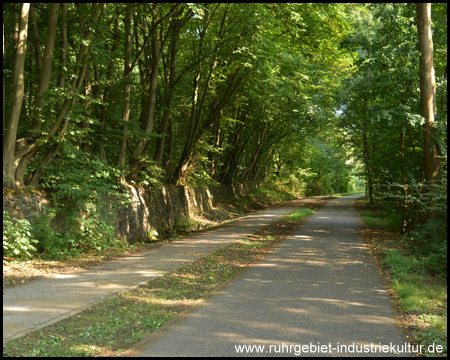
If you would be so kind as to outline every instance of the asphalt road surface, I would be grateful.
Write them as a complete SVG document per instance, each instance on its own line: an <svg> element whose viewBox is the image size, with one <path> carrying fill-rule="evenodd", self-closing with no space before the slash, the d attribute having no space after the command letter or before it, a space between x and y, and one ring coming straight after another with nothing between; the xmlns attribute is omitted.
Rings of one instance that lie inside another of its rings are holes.
<svg viewBox="0 0 450 360"><path fill-rule="evenodd" d="M362 225L354 208L356 196L333 199L304 224L276 250L264 259L245 270L240 276L193 310L149 336L123 355L140 357L153 356L224 356L377 356L410 355L405 347L406 340L395 324L393 309L385 287L377 271L374 261L358 233Z"/></svg>
<svg viewBox="0 0 450 360"><path fill-rule="evenodd" d="M295 210L298 205L293 206L273 208L252 214L244 218L205 232L172 242L155 249L124 257L90 269L70 273L55 275L48 278L33 281L25 285L3 289L3 343L73 315L114 294L130 290L138 286L177 268L188 262L196 260L249 235L290 213Z"/></svg>

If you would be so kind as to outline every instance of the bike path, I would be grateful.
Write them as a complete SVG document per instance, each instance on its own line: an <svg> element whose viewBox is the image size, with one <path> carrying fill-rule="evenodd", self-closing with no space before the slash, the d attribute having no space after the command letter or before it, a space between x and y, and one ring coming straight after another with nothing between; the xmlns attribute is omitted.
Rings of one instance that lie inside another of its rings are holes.
<svg viewBox="0 0 450 360"><path fill-rule="evenodd" d="M199 259L231 243L250 235L265 226L294 211L297 207L294 201L292 206L273 208L249 215L241 219L208 231L166 244L158 248L120 258L99 266L86 270L56 275L41 279L17 287L3 288L3 343L73 315L112 295L133 289L138 286L175 269L186 263Z"/></svg>
<svg viewBox="0 0 450 360"><path fill-rule="evenodd" d="M410 356L405 347L405 338L395 324L393 309L385 287L379 275L373 259L360 236L361 223L354 206L356 196L333 199L304 224L276 250L261 261L244 270L240 276L179 320L162 327L157 331L126 352L123 356L145 357L156 356L224 357L247 356Z"/></svg>

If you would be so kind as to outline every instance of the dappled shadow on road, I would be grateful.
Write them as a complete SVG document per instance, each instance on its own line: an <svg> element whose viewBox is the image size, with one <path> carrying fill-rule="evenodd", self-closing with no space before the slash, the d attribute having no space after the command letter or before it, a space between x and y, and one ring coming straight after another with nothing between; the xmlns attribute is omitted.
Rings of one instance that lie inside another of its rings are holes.
<svg viewBox="0 0 450 360"><path fill-rule="evenodd" d="M239 356L262 355L258 353L236 353L235 345L273 345L286 344L301 345L318 344L335 346L342 345L369 345L391 344L404 345L404 340L394 323L393 312L387 294L375 268L373 260L359 237L360 222L355 213L346 201L334 201L318 213L274 252L266 258L245 271L240 278L214 296L150 347L148 351L154 355L187 356ZM334 355L361 356L360 352L339 354L335 350ZM306 356L330 356L330 353L315 353ZM394 355L378 353L365 353L364 356ZM278 355L275 353L267 353L268 347L263 355Z"/></svg>
<svg viewBox="0 0 450 360"><path fill-rule="evenodd" d="M89 269L66 274L55 275L51 278L34 281L24 286L13 288L4 289L3 326L5 339L39 328L50 321L54 321L76 311L80 311L94 303L102 300L114 293L128 290L138 285L149 281L179 267L188 262L194 261L246 236L292 212L295 208L283 208L269 209L215 229L172 242L153 250L122 257L108 263Z"/></svg>
<svg viewBox="0 0 450 360"><path fill-rule="evenodd" d="M403 344L393 324L393 314L386 297L386 293L372 268L371 259L366 256L364 247L359 243L327 236L320 233L314 236L298 235L285 242L279 251L252 267L234 284L202 305L202 308L177 326L177 331L187 336L198 348L206 349L215 346L219 356L225 354L236 355L234 345L242 345L311 344L337 345L342 344L387 344L392 343ZM186 355L193 355L188 348L184 349ZM361 354L344 354L359 356Z"/></svg>

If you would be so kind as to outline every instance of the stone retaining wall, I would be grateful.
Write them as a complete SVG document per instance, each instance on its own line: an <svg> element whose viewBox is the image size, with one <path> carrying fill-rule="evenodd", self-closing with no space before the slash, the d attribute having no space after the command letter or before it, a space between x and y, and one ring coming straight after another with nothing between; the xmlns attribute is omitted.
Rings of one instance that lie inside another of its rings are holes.
<svg viewBox="0 0 450 360"><path fill-rule="evenodd" d="M259 185L250 182L249 184L241 184L201 187L179 186L168 186L157 189L130 188L131 205L118 207L112 203L109 210L112 216L112 224L117 238L123 241L129 242L146 237L149 231L156 230L160 235L169 232L178 222L189 219L211 209L220 203L228 200L232 197L239 197L244 195L250 190ZM32 223L37 216L44 211L43 206L49 206L45 193L36 191L7 191L3 191L3 210L9 212L12 217L28 220ZM61 231L64 226L64 219L57 216L52 224L56 231Z"/></svg>
<svg viewBox="0 0 450 360"><path fill-rule="evenodd" d="M3 211L8 211L13 218L24 219L32 220L40 213L44 211L42 206L48 206L48 201L47 201L44 193L36 191L25 191L21 192L19 191L3 190Z"/></svg>

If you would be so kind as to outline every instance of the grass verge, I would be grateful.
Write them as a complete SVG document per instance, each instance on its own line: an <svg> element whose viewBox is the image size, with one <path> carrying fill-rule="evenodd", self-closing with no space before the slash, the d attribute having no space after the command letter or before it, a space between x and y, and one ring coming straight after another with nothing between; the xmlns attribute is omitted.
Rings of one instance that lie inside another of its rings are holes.
<svg viewBox="0 0 450 360"><path fill-rule="evenodd" d="M376 259L378 265L395 305L398 323L403 330L409 343L416 345L423 345L424 351L418 356L447 357L447 284L445 280L430 275L424 270L423 261L408 251L407 240L392 229L399 228L396 216L388 216L384 213L373 208L369 208L363 200L358 202L362 219L366 226L363 231L364 238ZM439 346L442 352L428 351Z"/></svg>
<svg viewBox="0 0 450 360"><path fill-rule="evenodd" d="M3 348L3 356L15 357L36 356L116 356L128 349L155 330L183 311L204 300L210 293L235 276L251 263L261 259L297 228L313 211L309 209L299 209L289 217L266 227L250 237L243 239L199 260L173 271L134 290L107 299L76 315L29 334L19 339L9 341ZM317 208L324 204L325 200L310 200L305 206Z"/></svg>

